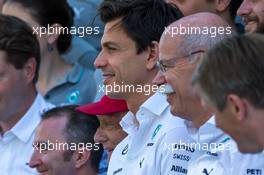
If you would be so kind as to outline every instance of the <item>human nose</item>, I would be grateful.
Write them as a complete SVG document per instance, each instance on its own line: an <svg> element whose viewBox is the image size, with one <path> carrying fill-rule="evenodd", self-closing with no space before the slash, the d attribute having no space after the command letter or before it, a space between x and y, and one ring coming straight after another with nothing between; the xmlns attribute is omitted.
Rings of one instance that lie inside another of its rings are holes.
<svg viewBox="0 0 264 175"><path fill-rule="evenodd" d="M161 71L158 71L157 75L155 76L152 82L153 84L157 85L161 85L166 83L166 81L165 77Z"/></svg>
<svg viewBox="0 0 264 175"><path fill-rule="evenodd" d="M252 6L252 2L248 2L248 0L244 0L237 11L237 15L242 17L246 16L251 12Z"/></svg>
<svg viewBox="0 0 264 175"><path fill-rule="evenodd" d="M99 143L103 143L102 144L106 142L107 140L107 136L106 136L101 128L102 127L99 127L96 132L94 136L94 138L95 142Z"/></svg>
<svg viewBox="0 0 264 175"><path fill-rule="evenodd" d="M107 61L103 53L103 51L101 51L98 55L94 62L94 66L98 69L99 69L106 66L107 65Z"/></svg>
<svg viewBox="0 0 264 175"><path fill-rule="evenodd" d="M31 155L30 162L28 164L31 168L35 168L39 166L41 164L40 153L38 150L34 150L33 154Z"/></svg>

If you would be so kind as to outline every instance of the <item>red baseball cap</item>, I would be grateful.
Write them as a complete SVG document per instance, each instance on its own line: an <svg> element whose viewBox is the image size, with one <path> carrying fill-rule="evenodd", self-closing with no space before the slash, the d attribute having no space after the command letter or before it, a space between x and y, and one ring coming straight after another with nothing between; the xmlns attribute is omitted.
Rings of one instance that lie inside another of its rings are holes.
<svg viewBox="0 0 264 175"><path fill-rule="evenodd" d="M99 101L94 103L86 104L88 105L81 106L76 109L77 110L90 115L105 115L118 112L128 111L128 108L125 100L119 99L112 99L105 95L100 99L102 100Z"/></svg>

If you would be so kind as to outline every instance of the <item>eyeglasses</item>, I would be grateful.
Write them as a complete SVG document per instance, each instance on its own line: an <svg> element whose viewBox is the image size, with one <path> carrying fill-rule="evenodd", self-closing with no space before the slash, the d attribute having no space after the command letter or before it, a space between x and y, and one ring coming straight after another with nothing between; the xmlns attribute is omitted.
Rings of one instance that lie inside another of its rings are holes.
<svg viewBox="0 0 264 175"><path fill-rule="evenodd" d="M168 68L172 68L176 66L175 65L176 61L182 58L189 58L189 57L198 53L203 53L206 51L202 50L197 50L199 51L192 52L189 54L184 56L171 58L172 59L162 60L158 60L157 62L157 66L161 72L165 73L168 69ZM173 63L174 64L169 64L169 63ZM166 62L167 64L164 63Z"/></svg>

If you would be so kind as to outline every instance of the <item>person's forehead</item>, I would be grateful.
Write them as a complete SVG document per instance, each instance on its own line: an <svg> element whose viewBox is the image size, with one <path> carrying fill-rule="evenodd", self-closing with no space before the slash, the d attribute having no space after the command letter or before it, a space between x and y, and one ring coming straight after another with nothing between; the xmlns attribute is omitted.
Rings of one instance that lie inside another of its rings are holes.
<svg viewBox="0 0 264 175"><path fill-rule="evenodd" d="M67 122L67 118L65 117L58 117L56 118L50 118L42 120L39 126L38 127L37 131L37 135L47 137L54 137L54 138L63 136L63 133Z"/></svg>
<svg viewBox="0 0 264 175"><path fill-rule="evenodd" d="M205 8L209 8L209 1L205 0L167 0L167 3L173 4L177 6L182 12L189 14L195 13L195 11L199 10L199 7L201 8L200 9ZM196 6L198 5L202 5L200 6ZM212 0L211 4L213 2Z"/></svg>
<svg viewBox="0 0 264 175"><path fill-rule="evenodd" d="M121 119L121 115L123 115L123 113L117 112L118 113L114 113L105 115L98 115L98 118L101 124L101 122L115 123L119 123Z"/></svg>
<svg viewBox="0 0 264 175"><path fill-rule="evenodd" d="M124 43L131 43L131 42L135 43L120 25L115 25L118 23L117 22L112 22L114 21L107 23L105 27L104 34L103 34L101 42L102 46L109 45L115 45L121 47L122 47Z"/></svg>
<svg viewBox="0 0 264 175"><path fill-rule="evenodd" d="M121 30L122 30L122 28L120 24L121 24L121 19L119 18L115 19L111 21L110 21L105 24L104 33L107 33L111 31L118 30L116 31Z"/></svg>
<svg viewBox="0 0 264 175"><path fill-rule="evenodd" d="M119 18L114 20L113 20L106 23L105 26L102 40L106 39L108 37L117 35L120 36L113 39L119 39L120 37L122 38L127 37L125 38L129 37L126 33L121 24L121 19Z"/></svg>
<svg viewBox="0 0 264 175"><path fill-rule="evenodd" d="M2 11L3 14L10 15L17 17L21 19L27 23L31 26L39 26L38 22L35 20L31 14L29 9L23 7L20 3L13 2L9 2L4 4Z"/></svg>
<svg viewBox="0 0 264 175"><path fill-rule="evenodd" d="M180 44L181 44L181 40L180 36L172 36L168 34L164 34L166 35L163 35L160 41L159 46L159 57L161 60L164 59L169 59L178 55L181 53L181 49Z"/></svg>

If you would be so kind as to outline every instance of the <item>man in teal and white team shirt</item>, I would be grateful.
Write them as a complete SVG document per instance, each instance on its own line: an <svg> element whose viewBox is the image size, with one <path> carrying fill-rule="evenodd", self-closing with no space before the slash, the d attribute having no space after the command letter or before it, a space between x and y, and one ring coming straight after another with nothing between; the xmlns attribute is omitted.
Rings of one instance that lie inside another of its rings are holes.
<svg viewBox="0 0 264 175"><path fill-rule="evenodd" d="M264 156L263 151L264 147L263 126L264 121L263 116L263 82L263 49L264 39L263 35L253 34L242 36L235 36L225 40L218 44L208 52L201 64L197 69L197 70L193 77L193 84L195 88L200 94L205 104L216 112L216 125L232 136L236 142L240 151L244 153L259 153L257 154L248 154L242 156L242 155L236 152L237 156L233 156L230 163L235 165L232 172L234 174L264 174ZM251 162L252 167L247 167L246 161ZM225 160L228 164L228 160Z"/></svg>
<svg viewBox="0 0 264 175"><path fill-rule="evenodd" d="M230 136L229 136L215 126L213 114L211 110L202 107L198 94L194 92L191 86L191 78L194 71L199 62L203 59L203 54L225 38L231 36L230 29L227 23L220 17L214 14L208 13L198 13L183 18L175 22L169 26L171 28L190 27L200 28L201 30L207 28L209 32L213 29L221 30L225 32L217 32L212 36L213 33L187 33L183 35L176 35L172 37L170 33L164 32L161 38L160 45L160 59L158 63L160 71L154 80L154 83L159 84L165 84L166 88L167 99L171 106L171 110L173 114L185 119L186 127L191 137L196 140L196 144L192 146L197 151L189 163L188 172L189 175L228 175L240 175L248 174L247 172L252 169L261 170L263 161L261 163L261 156L257 155L243 155L236 150L236 146ZM234 159L239 159L241 163L242 167L237 167L237 163L235 163Z"/></svg>
<svg viewBox="0 0 264 175"><path fill-rule="evenodd" d="M112 98L125 99L127 103L129 111L122 119L120 123L122 128L128 135L125 139L120 142L114 150L111 157L108 169L108 175L182 175L187 173L188 163L194 151L189 148L181 150L177 149L177 144L180 140L185 142L192 141L188 134L182 119L172 116L169 105L166 101L166 96L157 92L158 86L153 86L152 81L158 71L156 64L158 59L158 43L161 35L165 27L182 16L181 12L176 8L168 4L163 0L128 0L124 1L116 0L105 0L101 5L99 12L101 18L105 25L104 34L102 40L102 49L95 62L95 66L103 71L104 83L106 87L107 95ZM176 158L175 154L182 155L182 160Z"/></svg>

